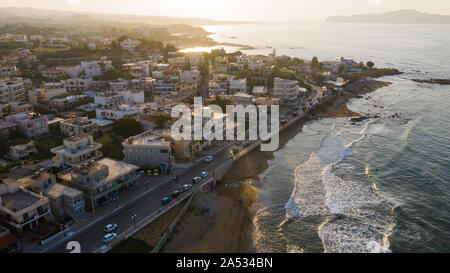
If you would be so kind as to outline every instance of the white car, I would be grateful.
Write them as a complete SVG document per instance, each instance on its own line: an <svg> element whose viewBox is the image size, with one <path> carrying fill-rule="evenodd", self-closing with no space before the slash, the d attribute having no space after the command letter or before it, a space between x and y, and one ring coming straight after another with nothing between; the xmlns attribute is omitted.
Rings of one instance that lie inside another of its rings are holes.
<svg viewBox="0 0 450 273"><path fill-rule="evenodd" d="M117 228L117 224L108 224L107 226L106 224L104 231L107 233L109 233L113 231Z"/></svg>
<svg viewBox="0 0 450 273"><path fill-rule="evenodd" d="M198 181L199 183L202 178L198 177L194 177L192 180L192 181L194 185L198 183Z"/></svg>
<svg viewBox="0 0 450 273"><path fill-rule="evenodd" d="M204 162L208 163L213 161L214 157L213 159L213 156L207 156L204 160Z"/></svg>
<svg viewBox="0 0 450 273"><path fill-rule="evenodd" d="M117 234L115 233L109 233L105 235L104 234L103 241L104 243L108 243L114 240L117 236Z"/></svg>
<svg viewBox="0 0 450 273"><path fill-rule="evenodd" d="M192 187L192 185L188 184L183 185L180 189L182 192L185 192L191 189Z"/></svg>
<svg viewBox="0 0 450 273"><path fill-rule="evenodd" d="M199 175L203 178L205 178L210 174L207 172L203 172Z"/></svg>

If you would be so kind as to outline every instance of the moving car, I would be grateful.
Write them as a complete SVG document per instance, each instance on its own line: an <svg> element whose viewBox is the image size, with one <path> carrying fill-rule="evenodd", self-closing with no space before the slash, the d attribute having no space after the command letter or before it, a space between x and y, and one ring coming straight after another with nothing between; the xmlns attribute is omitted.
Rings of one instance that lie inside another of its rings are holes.
<svg viewBox="0 0 450 273"><path fill-rule="evenodd" d="M204 160L204 162L208 163L213 161L214 157L213 159L213 156L207 156Z"/></svg>
<svg viewBox="0 0 450 273"><path fill-rule="evenodd" d="M198 183L202 178L200 177L194 177L192 180L192 181L194 185Z"/></svg>
<svg viewBox="0 0 450 273"><path fill-rule="evenodd" d="M205 178L210 174L207 172L203 172L199 175L203 178Z"/></svg>
<svg viewBox="0 0 450 273"><path fill-rule="evenodd" d="M183 192L185 192L191 189L192 187L192 185L188 184L186 184L182 186L181 185L180 190Z"/></svg>
<svg viewBox="0 0 450 273"><path fill-rule="evenodd" d="M170 203L171 201L171 199L167 197L166 197L162 199L161 202L162 206L164 206Z"/></svg>
<svg viewBox="0 0 450 273"><path fill-rule="evenodd" d="M114 240L115 238L116 240L117 234L115 233L109 233L105 235L104 234L103 241L104 243L108 243Z"/></svg>
<svg viewBox="0 0 450 273"><path fill-rule="evenodd" d="M117 228L117 224L109 224L107 225L106 225L104 230L106 234L107 233L110 233L116 229Z"/></svg>

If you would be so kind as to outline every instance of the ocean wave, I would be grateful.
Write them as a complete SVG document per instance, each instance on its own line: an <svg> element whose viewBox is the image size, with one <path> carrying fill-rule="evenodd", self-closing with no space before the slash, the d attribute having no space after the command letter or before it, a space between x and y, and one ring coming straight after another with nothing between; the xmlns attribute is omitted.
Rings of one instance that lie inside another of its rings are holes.
<svg viewBox="0 0 450 273"><path fill-rule="evenodd" d="M333 126L331 132L322 139L318 149L310 156L309 160L299 165L295 171L295 178L294 189L290 198L285 206L287 219L312 216L328 216L318 229L318 234L321 240L325 252L390 252L387 237L392 231L394 224L394 220L391 203L379 193L377 189L370 184L335 175L333 169L347 157L353 155L352 146L356 143L362 141L368 134L377 133L378 129L374 130L372 125L377 119L365 123L363 128L358 132L353 131L352 135L360 134L352 140L347 137L348 133L352 131L351 127L339 126ZM354 168L346 161L343 167L347 169Z"/></svg>

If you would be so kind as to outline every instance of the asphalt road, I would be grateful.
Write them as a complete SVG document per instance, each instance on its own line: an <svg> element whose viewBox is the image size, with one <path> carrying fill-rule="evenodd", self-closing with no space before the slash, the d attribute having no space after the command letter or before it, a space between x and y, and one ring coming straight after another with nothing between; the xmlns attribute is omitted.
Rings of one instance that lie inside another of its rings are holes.
<svg viewBox="0 0 450 273"><path fill-rule="evenodd" d="M148 192L143 196L136 200L132 201L120 208L112 214L103 218L62 241L57 242L54 246L47 248L44 252L55 253L67 253L71 251L66 249L68 241L76 241L80 243L81 247L81 253L92 253L105 245L102 239L105 233L103 228L108 224L115 223L119 227L113 232L119 235L134 225L134 221L131 217L136 214L135 222L137 223L143 219L156 212L162 207L161 203L161 199L165 197L170 197L171 193L178 189L181 186L185 184L192 184L192 177L199 176L201 172L206 171L210 173L209 177L205 178L195 186L198 187L203 182L212 176L213 166L217 168L231 158L231 151L232 147L220 151L214 157L214 161L210 163L201 162L179 177L178 181L172 181L164 184L155 189ZM138 187L145 187L144 181L147 178L143 177L138 183ZM114 203L109 205L114 209Z"/></svg>

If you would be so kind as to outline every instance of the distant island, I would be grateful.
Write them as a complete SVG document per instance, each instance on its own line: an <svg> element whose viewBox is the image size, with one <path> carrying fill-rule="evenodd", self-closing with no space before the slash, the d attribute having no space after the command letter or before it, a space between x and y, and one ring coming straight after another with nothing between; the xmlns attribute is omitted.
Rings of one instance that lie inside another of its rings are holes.
<svg viewBox="0 0 450 273"><path fill-rule="evenodd" d="M412 9L405 9L401 10L376 14L366 14L347 16L332 16L327 18L326 22L335 23L376 23L399 24L450 24L450 15L443 15L420 12L416 10Z"/></svg>

